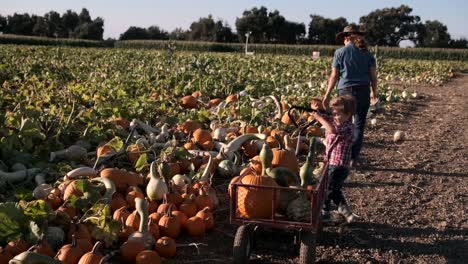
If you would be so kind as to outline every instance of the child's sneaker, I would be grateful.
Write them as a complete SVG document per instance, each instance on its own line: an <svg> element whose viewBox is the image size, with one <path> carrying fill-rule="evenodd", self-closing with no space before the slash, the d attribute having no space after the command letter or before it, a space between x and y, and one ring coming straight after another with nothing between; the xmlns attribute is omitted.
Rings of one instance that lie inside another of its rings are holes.
<svg viewBox="0 0 468 264"><path fill-rule="evenodd" d="M322 214L321 219L323 223L327 223L331 222L331 216L330 211L326 210L322 210Z"/></svg>
<svg viewBox="0 0 468 264"><path fill-rule="evenodd" d="M356 216L349 208L348 205L344 204L340 204L338 207L338 213L344 217L347 223L351 223L355 221L355 218L357 218L357 214Z"/></svg>

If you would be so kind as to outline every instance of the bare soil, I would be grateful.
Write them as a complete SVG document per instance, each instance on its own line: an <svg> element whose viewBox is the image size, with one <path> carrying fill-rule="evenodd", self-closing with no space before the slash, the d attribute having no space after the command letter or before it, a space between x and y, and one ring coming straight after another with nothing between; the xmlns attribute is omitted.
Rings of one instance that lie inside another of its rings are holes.
<svg viewBox="0 0 468 264"><path fill-rule="evenodd" d="M348 225L338 224L324 227L316 248L318 263L468 263L468 220L467 211L468 205L468 74L459 74L457 78L442 86L412 86L410 91L416 91L419 95L417 99L411 99L407 102L394 103L389 110L376 113L377 125L367 128L363 153L366 161L351 173L344 188L345 193L354 212L361 217L354 223ZM181 237L177 243L187 243L179 247L176 259L168 260L167 263L232 263L232 247L237 226L229 224L229 212L226 185L217 187L222 201L215 215L217 226L202 238L197 239ZM294 243L294 235L286 232L266 232L257 239L256 246L251 256L250 263L296 263L298 258L298 248ZM393 133L398 130L406 132L406 139L399 143L393 143ZM202 243L196 248L188 243Z"/></svg>

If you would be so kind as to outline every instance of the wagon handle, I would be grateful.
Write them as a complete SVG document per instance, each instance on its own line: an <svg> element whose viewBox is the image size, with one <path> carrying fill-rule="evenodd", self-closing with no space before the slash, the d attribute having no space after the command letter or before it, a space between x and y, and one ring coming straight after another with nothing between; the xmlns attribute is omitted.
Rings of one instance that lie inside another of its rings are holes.
<svg viewBox="0 0 468 264"><path fill-rule="evenodd" d="M287 112L288 116L296 128L299 128L299 126L294 118L291 114L291 110L293 110L295 109L304 111L309 112L318 112L315 110L310 108L299 106L291 106L288 110ZM317 120L313 120L306 125L300 130L299 135L302 135L302 132L306 130L307 128L317 122L315 121Z"/></svg>

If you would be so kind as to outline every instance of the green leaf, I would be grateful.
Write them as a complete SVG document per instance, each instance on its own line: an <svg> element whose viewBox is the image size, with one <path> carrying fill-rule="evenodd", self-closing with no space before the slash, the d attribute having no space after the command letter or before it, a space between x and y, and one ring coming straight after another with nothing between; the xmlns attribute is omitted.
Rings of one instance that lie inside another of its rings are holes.
<svg viewBox="0 0 468 264"><path fill-rule="evenodd" d="M47 216L48 216L49 212L49 210L44 200L36 200L26 203L22 203L23 211L24 209L24 214L29 218L35 221L40 222L44 221Z"/></svg>
<svg viewBox="0 0 468 264"><path fill-rule="evenodd" d="M113 242L117 240L119 235L121 226L119 222L112 219L110 205L106 204L102 204L98 203L98 204L93 205L90 209L88 216L84 221L92 223L91 228L91 236L96 240L102 241L105 245L107 247L111 246Z"/></svg>
<svg viewBox="0 0 468 264"><path fill-rule="evenodd" d="M34 199L34 198L30 189L24 187L20 187L20 188L16 190L15 197L18 200L30 201Z"/></svg>
<svg viewBox="0 0 468 264"><path fill-rule="evenodd" d="M10 241L18 239L23 234L26 229L25 225L27 222L22 208L18 204L12 202L0 203L0 244L5 244Z"/></svg>
<svg viewBox="0 0 468 264"><path fill-rule="evenodd" d="M139 172L143 170L148 164L147 157L147 153L142 153L139 157L137 161L136 160L135 168L137 172Z"/></svg>
<svg viewBox="0 0 468 264"><path fill-rule="evenodd" d="M114 137L114 138L105 144L106 145L111 147L117 152L122 148L124 144L120 137Z"/></svg>

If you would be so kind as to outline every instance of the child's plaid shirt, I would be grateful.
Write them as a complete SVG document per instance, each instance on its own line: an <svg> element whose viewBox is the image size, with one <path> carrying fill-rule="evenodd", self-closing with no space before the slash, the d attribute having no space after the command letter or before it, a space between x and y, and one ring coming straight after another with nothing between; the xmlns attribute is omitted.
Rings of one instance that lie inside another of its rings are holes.
<svg viewBox="0 0 468 264"><path fill-rule="evenodd" d="M323 115L334 127L336 131L336 134L327 133L325 134L326 150L326 157L328 157L328 166L339 166L350 167L351 157L351 148L353 143L354 129L354 125L351 120L347 121L342 124L338 126L330 115Z"/></svg>

